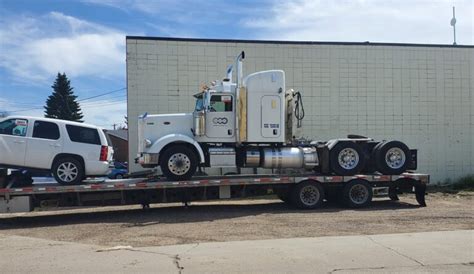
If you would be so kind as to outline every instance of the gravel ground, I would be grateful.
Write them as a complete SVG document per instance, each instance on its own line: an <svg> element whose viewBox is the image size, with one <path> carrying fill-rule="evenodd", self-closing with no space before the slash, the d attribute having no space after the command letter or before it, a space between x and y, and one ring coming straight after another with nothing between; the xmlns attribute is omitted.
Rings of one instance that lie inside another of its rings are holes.
<svg viewBox="0 0 474 274"><path fill-rule="evenodd" d="M187 208L179 204L153 205L149 211L145 212L138 206L129 206L98 208L88 208L35 212L16 214L0 214L0 234L14 235L109 246L126 245L137 246L153 246L222 241L347 235L374 234L470 229L474 229L474 191L454 194L431 193L427 198L428 207L419 207L414 199L413 195L403 195L398 203L385 200L375 200L369 208L355 210L344 208L334 204L325 204L321 209L309 211L291 209L278 200L266 199L231 201L204 202L194 203Z"/></svg>

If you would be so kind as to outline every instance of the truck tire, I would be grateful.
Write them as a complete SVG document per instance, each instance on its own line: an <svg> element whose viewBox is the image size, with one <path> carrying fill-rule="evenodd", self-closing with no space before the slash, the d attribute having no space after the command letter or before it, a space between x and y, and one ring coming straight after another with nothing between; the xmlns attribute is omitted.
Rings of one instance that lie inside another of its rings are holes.
<svg viewBox="0 0 474 274"><path fill-rule="evenodd" d="M197 166L197 156L193 150L183 145L179 146L172 146L165 150L162 155L160 159L160 166L163 173L169 180L174 180L178 181L183 180L188 180L195 174Z"/></svg>
<svg viewBox="0 0 474 274"><path fill-rule="evenodd" d="M410 151L408 147L403 143L399 141L387 141L380 144L375 147L373 155L377 171L383 174L388 175L397 175L405 172L409 164Z"/></svg>
<svg viewBox="0 0 474 274"><path fill-rule="evenodd" d="M342 200L345 205L352 208L360 208L368 206L371 203L373 195L372 188L365 180L353 180L348 183L344 187L342 191Z"/></svg>
<svg viewBox="0 0 474 274"><path fill-rule="evenodd" d="M55 179L59 184L64 185L72 185L79 184L83 180L85 176L84 167L80 161L75 158L71 157L63 157L65 158L60 158L56 160L53 164L52 168L52 172Z"/></svg>
<svg viewBox="0 0 474 274"><path fill-rule="evenodd" d="M360 146L353 142L338 142L330 151L330 165L331 169L336 175L347 176L358 174L364 168L366 161L365 156Z"/></svg>
<svg viewBox="0 0 474 274"><path fill-rule="evenodd" d="M292 189L289 197L292 204L300 209L314 209L320 207L323 202L324 196L324 190L320 183L310 181L307 181L296 184Z"/></svg>

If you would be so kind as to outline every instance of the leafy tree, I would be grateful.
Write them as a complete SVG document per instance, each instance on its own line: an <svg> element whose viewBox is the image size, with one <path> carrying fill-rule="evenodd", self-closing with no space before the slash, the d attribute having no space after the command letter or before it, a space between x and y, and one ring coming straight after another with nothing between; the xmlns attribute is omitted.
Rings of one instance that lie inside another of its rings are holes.
<svg viewBox="0 0 474 274"><path fill-rule="evenodd" d="M48 98L46 102L45 111L45 117L50 118L61 119L73 121L82 122L83 115L80 107L77 101L76 102L77 96L76 97L73 92L73 89L70 85L70 81L67 77L65 73L58 73L55 81L52 87L53 88L53 92Z"/></svg>

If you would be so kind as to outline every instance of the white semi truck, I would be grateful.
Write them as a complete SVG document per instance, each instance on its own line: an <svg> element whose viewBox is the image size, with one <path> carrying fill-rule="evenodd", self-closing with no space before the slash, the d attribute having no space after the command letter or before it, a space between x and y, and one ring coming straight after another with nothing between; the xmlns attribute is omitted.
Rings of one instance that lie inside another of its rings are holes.
<svg viewBox="0 0 474 274"><path fill-rule="evenodd" d="M261 71L242 77L243 51L236 60L237 66L236 84L231 82L233 68L229 67L225 79L203 89L196 96L196 107L193 113L154 115L142 115L139 120L139 156L137 160L143 167L155 167L160 166L166 178L157 177L130 179L106 180L99 179L84 181L76 185L59 185L52 182L42 183L7 174L7 170L0 169L0 213L29 211L41 207L102 206L109 205L142 204L145 209L152 203L187 202L220 199L232 199L276 194L281 200L298 208L311 209L320 207L324 201L341 201L347 206L355 208L368 206L374 196L386 196L395 201L400 193L414 193L417 201L421 206L426 206L425 193L430 175L404 171L416 169L416 151L397 141L379 141L355 135L323 142L313 142L296 138L293 134L304 116L301 93L286 89L284 72L280 70ZM238 174L226 176L196 176L190 180L198 167L268 168L274 170L269 174Z"/></svg>
<svg viewBox="0 0 474 274"><path fill-rule="evenodd" d="M198 166L205 167L266 168L279 170L296 169L314 170L316 173L349 176L361 173L372 173L376 171L384 175L395 175L417 168L416 150L410 150L404 143L397 141L378 141L362 136L350 135L346 138L334 139L322 142L310 141L295 138L294 133L304 117L304 111L301 93L286 89L284 71L280 70L259 71L243 77L242 62L246 54L242 52L236 59L236 83L232 83L233 73L233 66L228 66L226 78L221 81L215 81L209 86L202 87L200 92L195 95L196 101L195 110L191 113L149 115L145 114L140 116L138 126L138 154L137 162L146 168L150 168L160 166L163 173L169 180L187 180L194 175Z"/></svg>

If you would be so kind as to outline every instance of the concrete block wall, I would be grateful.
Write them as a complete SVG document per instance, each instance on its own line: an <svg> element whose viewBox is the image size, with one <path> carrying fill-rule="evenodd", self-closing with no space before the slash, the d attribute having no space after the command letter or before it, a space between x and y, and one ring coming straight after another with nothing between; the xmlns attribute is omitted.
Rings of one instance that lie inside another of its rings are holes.
<svg viewBox="0 0 474 274"><path fill-rule="evenodd" d="M257 71L271 69L283 69L286 73L287 89L292 88L302 92L306 114L303 124L302 135L314 139L322 140L354 134L366 135L378 139L396 139L407 143L409 147L419 149L419 171L431 174L434 183L474 173L474 47L461 47L426 45L406 45L384 44L270 42L223 40L187 40L141 37L127 37L127 69L129 136L129 162L133 163L137 149L137 116L145 112L158 113L191 112L194 107L193 94L198 93L200 85L224 77L226 68L243 49L247 55L243 65L245 75ZM131 171L140 170L139 166L130 163Z"/></svg>

